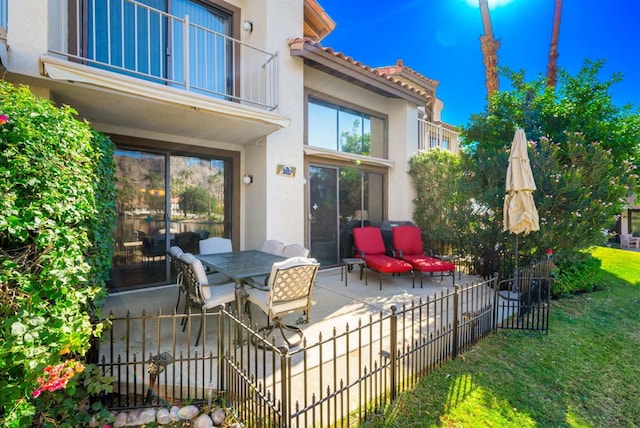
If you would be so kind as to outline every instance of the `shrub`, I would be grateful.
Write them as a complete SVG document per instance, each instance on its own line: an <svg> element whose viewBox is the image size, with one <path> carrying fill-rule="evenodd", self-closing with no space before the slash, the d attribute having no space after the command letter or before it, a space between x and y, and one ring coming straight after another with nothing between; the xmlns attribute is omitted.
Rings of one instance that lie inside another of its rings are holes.
<svg viewBox="0 0 640 428"><path fill-rule="evenodd" d="M556 278L551 291L554 298L585 292L594 291L601 283L602 278L601 261L595 258L591 255L583 252L573 254L569 259L561 261L554 272Z"/></svg>
<svg viewBox="0 0 640 428"><path fill-rule="evenodd" d="M84 397L102 388L75 376L62 388L43 391L38 398L32 394L43 386L39 380L47 367L55 367L73 359L82 360L90 348L91 339L100 335L102 317L99 309L105 294L105 283L112 255L111 232L114 226L113 145L108 139L73 117L75 111L68 107L57 108L47 100L37 98L25 87L16 87L4 81L0 81L0 234L0 315L3 321L0 340L0 424L7 426L27 426L43 421L53 421L61 426L74 426L74 420L81 420L80 400L69 400L69 396ZM59 399L50 394L60 394L65 406L54 409L45 403ZM58 417L59 408L65 409L65 418ZM87 367L83 372L91 373L93 368Z"/></svg>

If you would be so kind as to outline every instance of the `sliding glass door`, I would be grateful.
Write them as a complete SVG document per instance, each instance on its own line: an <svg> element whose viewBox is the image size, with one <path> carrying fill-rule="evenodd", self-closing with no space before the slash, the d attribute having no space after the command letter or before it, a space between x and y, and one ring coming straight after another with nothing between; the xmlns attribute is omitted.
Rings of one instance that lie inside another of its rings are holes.
<svg viewBox="0 0 640 428"><path fill-rule="evenodd" d="M160 153L131 149L118 149L115 154L118 222L114 234L114 252L109 290L124 290L168 283L175 281L166 253L170 246L178 245L186 252L197 254L199 250L199 241L211 236L231 237L231 197L229 161L170 153Z"/></svg>
<svg viewBox="0 0 640 428"><path fill-rule="evenodd" d="M367 225L378 226L384 218L384 174L353 168L345 168L328 166L312 165L309 170L309 224L311 253L324 266L337 265L343 257L352 257L352 228Z"/></svg>

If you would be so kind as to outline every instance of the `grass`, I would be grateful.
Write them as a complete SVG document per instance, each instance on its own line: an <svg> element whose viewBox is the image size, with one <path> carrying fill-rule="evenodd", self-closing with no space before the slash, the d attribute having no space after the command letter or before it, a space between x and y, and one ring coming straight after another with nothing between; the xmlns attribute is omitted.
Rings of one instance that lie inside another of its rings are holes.
<svg viewBox="0 0 640 428"><path fill-rule="evenodd" d="M367 427L640 427L640 367L638 353L640 346L640 253L602 247L595 249L593 254L602 261L603 281L598 291L552 302L549 334L501 331L483 340L471 351L445 364L422 380L415 390L403 394L381 414L362 424Z"/></svg>

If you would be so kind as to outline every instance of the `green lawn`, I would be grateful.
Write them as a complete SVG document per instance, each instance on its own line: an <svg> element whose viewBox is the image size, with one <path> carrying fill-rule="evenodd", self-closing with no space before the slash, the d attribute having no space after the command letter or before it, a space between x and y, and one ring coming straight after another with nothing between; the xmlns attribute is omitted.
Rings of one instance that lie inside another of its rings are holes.
<svg viewBox="0 0 640 428"><path fill-rule="evenodd" d="M502 331L483 340L471 351L446 364L422 380L417 388L400 396L385 412L362 425L369 427L640 427L640 253L608 248L597 248L593 254L601 260L604 272L602 286L598 291L552 302L549 334L513 332Z"/></svg>

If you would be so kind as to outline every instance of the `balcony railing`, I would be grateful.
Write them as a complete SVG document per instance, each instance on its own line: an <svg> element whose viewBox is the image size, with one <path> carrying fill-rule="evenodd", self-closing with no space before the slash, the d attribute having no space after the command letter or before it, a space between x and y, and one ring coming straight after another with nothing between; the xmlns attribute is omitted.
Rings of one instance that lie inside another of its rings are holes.
<svg viewBox="0 0 640 428"><path fill-rule="evenodd" d="M189 15L177 16L132 0L69 0L59 2L60 8L57 12L58 38L52 42L49 52L72 61L219 99L247 104L269 110L277 110L278 55L254 47L207 27L191 22Z"/></svg>
<svg viewBox="0 0 640 428"><path fill-rule="evenodd" d="M443 126L429 122L423 119L419 119L419 150L428 151L437 148L454 152L459 151L459 137L457 132Z"/></svg>

